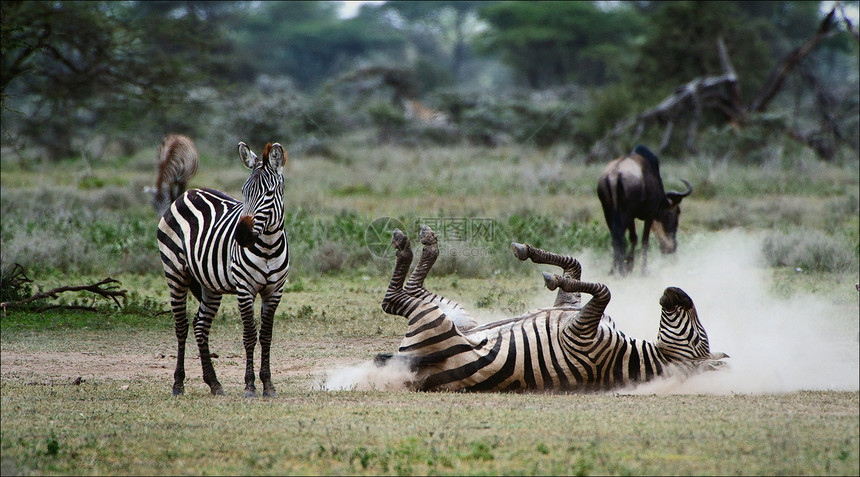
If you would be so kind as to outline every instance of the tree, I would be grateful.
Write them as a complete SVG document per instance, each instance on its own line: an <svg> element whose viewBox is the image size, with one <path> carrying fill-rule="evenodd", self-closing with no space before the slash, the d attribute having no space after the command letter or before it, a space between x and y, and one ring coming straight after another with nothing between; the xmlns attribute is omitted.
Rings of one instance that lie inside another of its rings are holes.
<svg viewBox="0 0 860 477"><path fill-rule="evenodd" d="M668 93L667 89L701 76L716 76L724 72L716 44L720 38L724 39L727 52L736 70L742 72L746 82L756 84L763 80L769 69L770 47L762 36L762 21L753 21L733 2L707 2L682 1L664 3L658 10L648 17L648 26L643 43L639 51L639 60L630 77L630 86L642 97L654 99ZM775 33L769 28L771 36Z"/></svg>
<svg viewBox="0 0 860 477"><path fill-rule="evenodd" d="M394 12L402 18L411 23L413 41L423 54L447 60L447 68L452 78L457 81L462 80L462 72L469 50L469 41L474 33L474 26L477 21L477 9L492 2L469 1L398 1L388 2L377 8L382 12ZM429 40L421 41L421 36L430 36Z"/></svg>
<svg viewBox="0 0 860 477"><path fill-rule="evenodd" d="M591 2L537 2L506 2L490 5L480 9L478 14L493 27L483 36L482 52L498 54L519 73L531 88L543 88L573 81L587 85L598 85L616 79L622 74L625 61L629 61L629 46L632 40L642 32L642 17L626 4L605 11Z"/></svg>
<svg viewBox="0 0 860 477"><path fill-rule="evenodd" d="M291 77L300 89L315 89L327 80L352 67L354 62L362 58L384 52L395 55L399 54L404 43L402 36L378 21L365 15L345 20L338 19L335 2L296 1L292 2L264 2L248 12L248 16L237 27L236 39L239 50L252 62L259 73Z"/></svg>
<svg viewBox="0 0 860 477"><path fill-rule="evenodd" d="M807 39L783 56L772 68L749 101L742 101L739 93L741 82L722 38L717 39L715 50L720 64L720 72L696 77L678 87L656 106L619 122L605 137L594 145L589 158L594 159L609 142L636 129L634 141L649 124L659 124L665 127L658 151L662 151L669 145L676 124L686 124L686 151L696 152L695 139L700 123L707 109L718 113L714 124L730 122L736 127L747 127L756 123L771 124L767 126L811 147L821 157L828 160L834 157L839 146L845 144L857 151L856 130L856 76L854 86L844 89L849 96L840 101L832 90L825 89L804 62L817 47L831 39L841 36L844 40L850 37L844 32L840 32L838 26L843 23L850 32L852 25L843 13L841 21L835 6L820 22ZM761 116L782 89L790 74L796 70L810 89L820 126L811 132L805 132L772 118L761 121ZM839 117L840 103L848 103L847 113L855 118L853 122ZM851 134L846 134L849 128L855 131Z"/></svg>
<svg viewBox="0 0 860 477"><path fill-rule="evenodd" d="M101 124L132 135L153 110L155 124L164 124L166 111L173 105L184 103L191 87L204 81L211 82L215 74L229 70L229 45L222 41L215 12L236 4L211 5L206 2L2 2L2 96L5 134L19 133L45 146L49 158L66 158L77 152L72 139L84 128ZM224 58L222 64L212 58Z"/></svg>

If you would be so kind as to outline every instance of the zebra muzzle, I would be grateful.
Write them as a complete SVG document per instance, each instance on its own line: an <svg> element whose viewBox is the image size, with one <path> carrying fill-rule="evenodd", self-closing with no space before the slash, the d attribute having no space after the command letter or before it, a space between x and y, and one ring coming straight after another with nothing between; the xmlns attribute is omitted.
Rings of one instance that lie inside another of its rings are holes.
<svg viewBox="0 0 860 477"><path fill-rule="evenodd" d="M238 244L243 247L248 247L252 245L256 239L257 235L254 231L254 221L253 217L247 216L242 216L236 226L234 238Z"/></svg>

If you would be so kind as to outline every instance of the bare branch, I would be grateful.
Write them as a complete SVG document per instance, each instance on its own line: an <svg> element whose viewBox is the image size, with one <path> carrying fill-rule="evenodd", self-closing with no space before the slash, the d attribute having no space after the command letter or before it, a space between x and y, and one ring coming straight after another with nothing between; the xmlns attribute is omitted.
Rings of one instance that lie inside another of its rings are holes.
<svg viewBox="0 0 860 477"><path fill-rule="evenodd" d="M822 21L816 34L783 58L778 65L774 68L757 95L747 108L747 112L757 112L764 111L768 104L779 91L787 75L820 43L825 39L832 35L835 23L834 19L835 15L835 9L834 7Z"/></svg>
<svg viewBox="0 0 860 477"><path fill-rule="evenodd" d="M12 308L19 308L41 299L50 298L56 299L60 293L71 291L86 291L105 298L111 298L118 307L122 307L118 298L126 296L128 290L122 289L118 289L120 284L118 280L108 277L95 284L87 285L80 285L62 286L46 291L37 293L24 300L0 303L0 307L4 310ZM45 310L54 308L71 309L79 309L91 311L96 310L92 307L88 307L77 305L55 305L40 309Z"/></svg>

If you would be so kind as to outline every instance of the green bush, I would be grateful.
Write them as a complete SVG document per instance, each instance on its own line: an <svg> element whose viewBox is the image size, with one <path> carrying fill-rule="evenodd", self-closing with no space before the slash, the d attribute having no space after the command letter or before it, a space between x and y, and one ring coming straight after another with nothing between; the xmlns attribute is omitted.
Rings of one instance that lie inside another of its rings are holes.
<svg viewBox="0 0 860 477"><path fill-rule="evenodd" d="M831 272L856 271L858 266L856 254L852 253L851 248L841 241L820 231L814 230L804 230L787 233L781 232L769 232L765 234L762 244L762 250L764 258L768 266L777 267L789 267L804 271Z"/></svg>

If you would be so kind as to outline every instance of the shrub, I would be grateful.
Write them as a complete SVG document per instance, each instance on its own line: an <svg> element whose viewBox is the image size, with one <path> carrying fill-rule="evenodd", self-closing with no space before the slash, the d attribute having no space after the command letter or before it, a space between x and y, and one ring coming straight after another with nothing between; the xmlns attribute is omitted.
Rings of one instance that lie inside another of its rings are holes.
<svg viewBox="0 0 860 477"><path fill-rule="evenodd" d="M767 265L775 267L789 267L809 271L837 272L857 269L857 259L848 246L835 238L815 230L805 230L788 233L782 232L769 232L765 234L762 245L762 252Z"/></svg>

